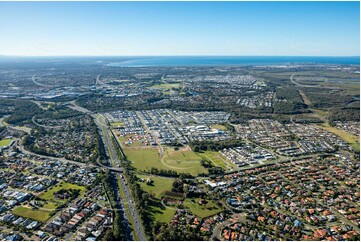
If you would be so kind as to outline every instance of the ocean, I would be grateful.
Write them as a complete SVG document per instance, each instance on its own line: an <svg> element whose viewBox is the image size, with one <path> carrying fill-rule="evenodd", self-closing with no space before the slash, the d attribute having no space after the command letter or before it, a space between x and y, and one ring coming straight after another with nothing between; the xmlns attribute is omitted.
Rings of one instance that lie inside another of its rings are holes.
<svg viewBox="0 0 361 242"><path fill-rule="evenodd" d="M360 65L360 57L356 56L348 57L338 57L296 56L231 56L224 57L216 56L218 57L211 56L207 57L197 56L188 57L184 56L168 56L166 57L128 57L130 58L122 57L118 62L114 56L112 61L107 64L108 66L123 67L138 67L161 66L229 66L250 65L254 66L259 65L279 65L302 64L334 64L347 65L351 64L356 65Z"/></svg>

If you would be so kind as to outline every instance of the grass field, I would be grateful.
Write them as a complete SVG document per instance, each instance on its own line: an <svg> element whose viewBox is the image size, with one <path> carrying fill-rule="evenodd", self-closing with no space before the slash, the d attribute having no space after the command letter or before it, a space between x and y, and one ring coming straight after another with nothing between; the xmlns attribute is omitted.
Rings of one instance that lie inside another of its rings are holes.
<svg viewBox="0 0 361 242"><path fill-rule="evenodd" d="M4 140L0 140L0 147L4 146L8 146L11 142L13 140L9 139L2 139Z"/></svg>
<svg viewBox="0 0 361 242"><path fill-rule="evenodd" d="M211 128L225 131L226 130L228 129L223 125L211 125Z"/></svg>
<svg viewBox="0 0 361 242"><path fill-rule="evenodd" d="M176 210L168 208L165 208L163 209L159 207L153 206L151 206L150 209L153 216L153 219L157 221L162 222L168 223L171 221L175 214Z"/></svg>
<svg viewBox="0 0 361 242"><path fill-rule="evenodd" d="M4 118L0 119L0 123L1 122L3 126L9 126L9 124L5 121L2 119Z"/></svg>
<svg viewBox="0 0 361 242"><path fill-rule="evenodd" d="M200 173L207 173L207 169L203 167L200 163L202 159L202 157L201 157L192 151L188 150L184 151L179 150L177 151L167 148L165 154L164 161L164 165L170 169L181 172L184 172L189 173L193 175L197 175Z"/></svg>
<svg viewBox="0 0 361 242"><path fill-rule="evenodd" d="M147 185L146 182L139 182L140 185L142 189L150 194L154 194L154 197L160 199L162 194L167 191L171 191L174 179L157 176L150 176L142 175L138 175L139 178L142 178L146 180L149 178L154 181L152 185Z"/></svg>
<svg viewBox="0 0 361 242"><path fill-rule="evenodd" d="M86 188L82 186L77 185L62 181L62 182L53 187L39 196L39 197L48 201L50 201L57 204L57 206L65 203L67 200L56 199L54 196L54 193L62 189L78 189L81 191L80 194L84 193L86 190Z"/></svg>
<svg viewBox="0 0 361 242"><path fill-rule="evenodd" d="M218 213L222 211L223 211L223 209L218 207L215 203L209 200L207 200L208 203L204 205L201 205L198 203L200 199L195 199L195 201L194 203L191 199L187 198L183 203L185 207L189 208L192 213L201 218L204 218Z"/></svg>
<svg viewBox="0 0 361 242"><path fill-rule="evenodd" d="M173 170L179 172L189 173L193 175L197 175L200 173L207 173L207 171L199 162L203 159L193 152L188 150L186 151L175 151L170 148L166 148L165 152L164 157L160 157L158 150L154 148L123 148L124 151L127 157L132 163L135 168L139 170L148 170L152 168L152 167L160 169Z"/></svg>
<svg viewBox="0 0 361 242"><path fill-rule="evenodd" d="M329 113L329 112L325 110L315 109L310 109L314 114L320 117L320 119L321 119L325 120L327 117Z"/></svg>
<svg viewBox="0 0 361 242"><path fill-rule="evenodd" d="M110 125L113 127L119 127L117 126L122 127L124 126L124 122L112 122Z"/></svg>
<svg viewBox="0 0 361 242"><path fill-rule="evenodd" d="M49 210L54 210L58 207L56 203L49 202L46 204L44 204L42 208Z"/></svg>
<svg viewBox="0 0 361 242"><path fill-rule="evenodd" d="M139 170L148 170L153 167L160 169L166 168L162 165L160 157L157 149L153 148L138 148L134 149L124 148L123 150L128 160L130 160L135 168Z"/></svg>
<svg viewBox="0 0 361 242"><path fill-rule="evenodd" d="M43 222L44 222L50 218L50 212L46 211L38 210L33 210L32 208L22 207L24 206L19 206L12 211L12 213L19 216L28 218Z"/></svg>
<svg viewBox="0 0 361 242"><path fill-rule="evenodd" d="M337 129L336 127L332 127L328 124L323 124L321 127L328 131L329 131L335 134L341 138L354 147L357 152L360 152L360 142L359 137L358 137L347 132L343 130Z"/></svg>
<svg viewBox="0 0 361 242"><path fill-rule="evenodd" d="M214 151L206 151L197 154L207 160L211 161L213 164L214 165L223 168L227 171L229 171L237 169L237 168L234 164L230 162L225 158L218 152Z"/></svg>
<svg viewBox="0 0 361 242"><path fill-rule="evenodd" d="M178 88L180 87L180 83L166 83L164 84L160 84L151 86L151 88L162 89L167 89Z"/></svg>

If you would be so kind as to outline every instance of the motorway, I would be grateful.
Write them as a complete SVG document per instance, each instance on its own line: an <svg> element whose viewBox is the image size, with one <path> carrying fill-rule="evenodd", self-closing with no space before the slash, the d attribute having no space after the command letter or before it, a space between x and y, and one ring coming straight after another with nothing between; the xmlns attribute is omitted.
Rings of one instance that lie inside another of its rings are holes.
<svg viewBox="0 0 361 242"><path fill-rule="evenodd" d="M341 88L333 86L329 86L313 85L309 85L301 84L295 81L293 78L295 75L296 74L292 74L290 77L290 81L297 86L302 87L317 88L330 89L334 90L339 89Z"/></svg>
<svg viewBox="0 0 361 242"><path fill-rule="evenodd" d="M122 191L119 191L122 199L120 199L125 208L130 223L134 229L135 240L143 241L147 240L141 220L136 209L136 206L132 199L131 193L129 188L127 185L126 179L122 174L117 173L116 175L118 183L120 186ZM95 122L101 131L102 138L105 145L106 146L111 163L114 168L121 168L121 162L118 157L116 150L117 148L113 146L112 138L108 129L108 125L107 125L105 117L99 114L93 114L92 117L94 118Z"/></svg>
<svg viewBox="0 0 361 242"><path fill-rule="evenodd" d="M52 85L48 85L40 83L37 81L36 80L36 75L33 75L32 77L32 81L37 85L44 87L56 87Z"/></svg>

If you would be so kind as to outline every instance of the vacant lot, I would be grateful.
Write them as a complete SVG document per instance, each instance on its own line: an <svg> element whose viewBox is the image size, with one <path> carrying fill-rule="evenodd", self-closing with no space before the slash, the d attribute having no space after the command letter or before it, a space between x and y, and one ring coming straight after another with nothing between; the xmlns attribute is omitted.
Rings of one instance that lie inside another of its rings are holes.
<svg viewBox="0 0 361 242"><path fill-rule="evenodd" d="M39 221L44 222L50 218L50 212L41 210L33 210L32 208L22 207L24 206L19 206L12 211L12 213L19 216L28 218Z"/></svg>
<svg viewBox="0 0 361 242"><path fill-rule="evenodd" d="M49 203L42 205L44 206L40 209L42 209L46 211L52 211L56 209L58 207L56 203L49 202Z"/></svg>
<svg viewBox="0 0 361 242"><path fill-rule="evenodd" d="M226 170L227 171L231 171L237 169L237 168L234 164L230 162L218 152L214 151L206 151L197 154L199 155L205 159L211 161L213 165L220 167Z"/></svg>
<svg viewBox="0 0 361 242"><path fill-rule="evenodd" d="M151 88L162 89L167 89L178 88L180 87L180 83L166 83L164 84L160 84L151 86Z"/></svg>
<svg viewBox="0 0 361 242"><path fill-rule="evenodd" d="M153 181L152 185L147 185L146 182L139 182L140 185L142 189L150 194L153 194L155 198L156 198L160 199L162 194L167 191L171 191L174 179L170 178L162 177L158 176L154 176L138 175L139 178L146 179L144 180L150 179Z"/></svg>
<svg viewBox="0 0 361 242"><path fill-rule="evenodd" d="M4 146L8 146L11 142L13 140L9 139L2 139L4 140L0 140L0 147Z"/></svg>
<svg viewBox="0 0 361 242"><path fill-rule="evenodd" d="M139 170L148 170L152 168L153 167L160 169L165 169L161 162L160 156L158 150L154 148L133 148L135 149L128 148L124 148L123 150L128 160L130 160L135 168Z"/></svg>
<svg viewBox="0 0 361 242"><path fill-rule="evenodd" d="M215 124L217 125L211 125L211 128L225 131L226 129L227 131L227 127L223 125Z"/></svg>
<svg viewBox="0 0 361 242"><path fill-rule="evenodd" d="M113 127L124 127L124 123L122 122L112 122L111 125Z"/></svg>
<svg viewBox="0 0 361 242"><path fill-rule="evenodd" d="M343 130L337 129L336 127L332 127L328 124L323 124L321 127L328 131L333 133L340 137L341 138L354 147L357 152L361 151L360 150L360 142L359 137L358 137L347 132Z"/></svg>
<svg viewBox="0 0 361 242"><path fill-rule="evenodd" d="M58 206L63 204L67 202L69 200L65 200L57 199L54 197L54 193L62 189L76 189L80 190L80 194L81 194L86 191L86 188L82 186L77 185L62 181L62 182L53 187L39 196L41 198L53 202L51 203L56 203Z"/></svg>

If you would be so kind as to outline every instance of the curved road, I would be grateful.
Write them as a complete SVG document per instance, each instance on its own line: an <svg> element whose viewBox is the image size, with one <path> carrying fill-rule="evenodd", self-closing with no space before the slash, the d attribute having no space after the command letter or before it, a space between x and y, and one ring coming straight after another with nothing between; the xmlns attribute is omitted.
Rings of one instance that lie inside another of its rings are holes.
<svg viewBox="0 0 361 242"><path fill-rule="evenodd" d="M301 84L297 82L294 80L293 79L293 78L295 74L292 74L290 77L290 81L297 86L302 87L318 88L330 89L334 90L341 89L338 87L325 86L315 85L309 85Z"/></svg>
<svg viewBox="0 0 361 242"><path fill-rule="evenodd" d="M59 129L63 127L61 126L49 126L40 124L35 121L35 116L36 116L35 114L32 118L32 122L36 125L44 128L51 129Z"/></svg>
<svg viewBox="0 0 361 242"><path fill-rule="evenodd" d="M56 87L52 85L48 85L37 82L35 77L37 76L35 75L32 76L32 81L37 85L44 87Z"/></svg>
<svg viewBox="0 0 361 242"><path fill-rule="evenodd" d="M71 163L77 165L81 167L87 167L91 168L95 167L100 168L104 168L112 171L119 172L123 172L124 170L123 168L109 167L102 165L96 165L88 163L84 163L66 159L65 158L57 157L50 156L37 154L30 151L26 150L24 146L19 143L19 140L17 140L16 143L16 145L22 153L36 156L48 159L55 159L61 161L65 163Z"/></svg>

